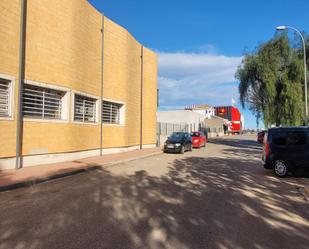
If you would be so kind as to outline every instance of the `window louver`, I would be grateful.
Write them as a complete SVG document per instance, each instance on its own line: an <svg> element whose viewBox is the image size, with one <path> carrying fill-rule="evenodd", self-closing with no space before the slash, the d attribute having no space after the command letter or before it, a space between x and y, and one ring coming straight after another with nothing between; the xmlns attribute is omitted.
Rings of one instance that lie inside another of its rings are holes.
<svg viewBox="0 0 309 249"><path fill-rule="evenodd" d="M5 80L0 79L0 117L9 117L10 115L9 107L10 101L10 82Z"/></svg>
<svg viewBox="0 0 309 249"><path fill-rule="evenodd" d="M123 105L121 104L111 102L107 101L103 101L102 108L102 117L103 123L114 124L120 124L120 110Z"/></svg>
<svg viewBox="0 0 309 249"><path fill-rule="evenodd" d="M29 85L25 85L23 95L23 113L25 117L44 119L61 119L62 107L62 99L64 95L64 92L56 90Z"/></svg>
<svg viewBox="0 0 309 249"><path fill-rule="evenodd" d="M74 115L74 120L76 121L88 123L95 123L96 121L96 99L91 98L79 95L75 95Z"/></svg>

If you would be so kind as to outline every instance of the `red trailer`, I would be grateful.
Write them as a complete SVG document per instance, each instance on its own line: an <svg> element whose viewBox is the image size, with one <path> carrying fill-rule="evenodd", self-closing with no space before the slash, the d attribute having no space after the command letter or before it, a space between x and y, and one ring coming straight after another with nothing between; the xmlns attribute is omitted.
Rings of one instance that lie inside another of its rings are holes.
<svg viewBox="0 0 309 249"><path fill-rule="evenodd" d="M242 130L241 115L240 111L235 107L231 106L217 106L219 107L215 107L215 112L216 116L226 119L230 121L230 125L228 129L229 132L234 133L241 133Z"/></svg>

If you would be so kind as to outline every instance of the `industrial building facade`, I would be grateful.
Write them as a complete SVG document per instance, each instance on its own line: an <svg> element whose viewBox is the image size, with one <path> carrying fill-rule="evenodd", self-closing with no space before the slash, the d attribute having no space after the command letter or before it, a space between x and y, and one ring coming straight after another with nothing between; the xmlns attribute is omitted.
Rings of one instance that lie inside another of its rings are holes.
<svg viewBox="0 0 309 249"><path fill-rule="evenodd" d="M155 146L156 142L157 78L157 59L156 54L139 44L128 31L101 14L85 0L27 0L23 18L21 0L0 0L0 19L0 169L15 168L16 157L22 156L22 166L27 166L73 159L126 150ZM24 19L24 37L22 37L22 20ZM21 41L24 42L24 51L20 49ZM18 115L22 113L21 121ZM19 82L23 83L19 89Z"/></svg>

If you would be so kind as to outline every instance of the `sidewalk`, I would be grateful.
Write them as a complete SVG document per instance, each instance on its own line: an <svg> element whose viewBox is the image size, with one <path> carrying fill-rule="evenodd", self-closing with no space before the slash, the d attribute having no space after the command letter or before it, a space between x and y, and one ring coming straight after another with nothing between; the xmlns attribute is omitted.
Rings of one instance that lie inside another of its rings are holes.
<svg viewBox="0 0 309 249"><path fill-rule="evenodd" d="M29 167L18 170L8 170L0 171L0 192L41 183L46 181L79 173L84 172L88 170L97 169L105 167L123 162L134 160L155 155L162 153L161 148L151 148L149 149L137 150L133 151L114 154L104 155L101 157L97 156L73 161Z"/></svg>

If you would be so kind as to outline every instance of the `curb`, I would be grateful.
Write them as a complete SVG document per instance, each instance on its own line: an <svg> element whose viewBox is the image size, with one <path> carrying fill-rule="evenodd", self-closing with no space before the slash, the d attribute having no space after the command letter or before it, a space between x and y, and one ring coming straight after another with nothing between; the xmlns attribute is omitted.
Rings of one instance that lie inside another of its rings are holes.
<svg viewBox="0 0 309 249"><path fill-rule="evenodd" d="M99 165L88 166L67 172L48 176L29 180L19 182L7 185L1 186L0 187L0 192L4 192L21 188L28 187L29 187L46 182L57 179L75 175L96 170L100 170L104 168L107 168L111 166L123 163L154 156L158 155L162 153L162 151L158 151L160 152L155 152L150 154L137 157L134 157L117 161L111 162L105 164Z"/></svg>

